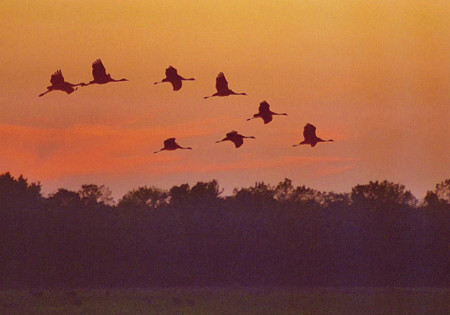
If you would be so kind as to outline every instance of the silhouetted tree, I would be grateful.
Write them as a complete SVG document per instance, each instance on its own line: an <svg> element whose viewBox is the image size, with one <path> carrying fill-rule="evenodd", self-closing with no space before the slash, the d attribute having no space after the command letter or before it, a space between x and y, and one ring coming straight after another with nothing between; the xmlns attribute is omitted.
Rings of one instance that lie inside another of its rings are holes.
<svg viewBox="0 0 450 315"><path fill-rule="evenodd" d="M99 186L94 184L86 184L81 187L79 194L82 201L88 205L95 205L99 204L104 205L109 205L113 204L113 198L111 197L112 193L111 190L103 185Z"/></svg>
<svg viewBox="0 0 450 315"><path fill-rule="evenodd" d="M323 203L322 198L322 194L321 192L305 186L303 185L304 186L299 186L295 188L295 189L291 194L291 198L290 196L291 201L292 201L304 206L318 206L322 204Z"/></svg>
<svg viewBox="0 0 450 315"><path fill-rule="evenodd" d="M60 188L56 193L52 194L47 198L47 202L51 208L60 209L62 208L81 209L82 205L80 194L74 191L69 190Z"/></svg>
<svg viewBox="0 0 450 315"><path fill-rule="evenodd" d="M354 203L381 204L408 205L413 206L417 205L417 200L414 196L410 191L405 190L405 186L398 184L393 183L386 181L380 182L376 181L374 182L370 182L366 185L358 185L353 188L352 187L351 198Z"/></svg>
<svg viewBox="0 0 450 315"><path fill-rule="evenodd" d="M285 178L284 181L279 183L275 188L275 194L274 196L276 200L281 201L288 201L291 197L292 194L294 190L294 188L292 184L292 180Z"/></svg>
<svg viewBox="0 0 450 315"><path fill-rule="evenodd" d="M428 191L424 199L425 204L430 205L437 205L441 204L442 205L446 204L449 205L450 203L450 179L448 179L439 183L438 183L433 191Z"/></svg>
<svg viewBox="0 0 450 315"><path fill-rule="evenodd" d="M34 207L38 207L42 199L41 192L41 188L40 183L34 183L28 184L28 181L21 175L16 179L8 172L0 175L0 210L13 209L11 208L17 209Z"/></svg>
<svg viewBox="0 0 450 315"><path fill-rule="evenodd" d="M189 184L183 184L179 186L174 186L169 190L170 204L175 207L182 207L188 204L190 199L190 188Z"/></svg>
<svg viewBox="0 0 450 315"><path fill-rule="evenodd" d="M385 181L354 186L351 194L323 192L304 186L294 187L291 180L285 179L275 186L261 182L249 187L235 189L232 196L221 197L222 190L216 180L176 186L167 191L154 187L140 187L125 194L116 207L111 202L111 192L103 186L83 185L79 192L61 189L45 198L41 197L39 184L30 184L23 177L15 178L8 173L0 176L0 288L127 286L234 285L363 286L447 286L450 282L448 271L448 255L450 206L448 202L449 180L440 183L427 194L426 202L417 207L415 197L401 185Z"/></svg>
<svg viewBox="0 0 450 315"><path fill-rule="evenodd" d="M272 207L275 202L275 192L274 188L269 185L262 182L257 182L253 187L236 189L236 187L233 191L233 196L236 202L245 210L254 212L255 211L260 211L265 210Z"/></svg>
<svg viewBox="0 0 450 315"><path fill-rule="evenodd" d="M136 208L156 208L167 203L168 192L155 187L149 187L145 186L131 191L124 195L118 204L119 207Z"/></svg>
<svg viewBox="0 0 450 315"><path fill-rule="evenodd" d="M197 201L206 202L204 203L212 202L218 199L220 194L224 191L220 188L217 181L213 180L209 182L199 182L191 188L190 192L191 198L192 200Z"/></svg>

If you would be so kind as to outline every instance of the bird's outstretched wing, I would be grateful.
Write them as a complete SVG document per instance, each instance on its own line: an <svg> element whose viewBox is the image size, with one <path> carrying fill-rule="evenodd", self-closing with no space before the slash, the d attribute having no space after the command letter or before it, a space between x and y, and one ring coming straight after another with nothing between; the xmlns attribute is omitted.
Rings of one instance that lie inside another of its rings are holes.
<svg viewBox="0 0 450 315"><path fill-rule="evenodd" d="M236 148L238 148L243 145L243 143L244 141L242 136L239 135L235 136L232 140L232 141L235 145Z"/></svg>
<svg viewBox="0 0 450 315"><path fill-rule="evenodd" d="M261 101L259 108L259 112L268 112L269 110L270 105L265 101L263 101L262 103Z"/></svg>
<svg viewBox="0 0 450 315"><path fill-rule="evenodd" d="M182 81L180 80L173 80L171 83L174 91L177 91L181 89L182 85Z"/></svg>
<svg viewBox="0 0 450 315"><path fill-rule="evenodd" d="M171 66L169 66L165 71L166 77L170 79L171 78L176 77L178 76L177 69Z"/></svg>
<svg viewBox="0 0 450 315"><path fill-rule="evenodd" d="M106 77L106 70L101 60L99 59L97 59L92 65L92 73L94 80L100 80L105 77Z"/></svg>
<svg viewBox="0 0 450 315"><path fill-rule="evenodd" d="M228 91L228 83L225 77L223 72L220 72L216 78L216 90L220 93Z"/></svg>
<svg viewBox="0 0 450 315"><path fill-rule="evenodd" d="M166 147L170 147L176 144L175 139L177 138L169 138L164 141L164 146Z"/></svg>
<svg viewBox="0 0 450 315"><path fill-rule="evenodd" d="M262 114L261 116L262 120L263 118L264 124L266 124L270 123L273 119L272 115L269 113L264 112L263 116Z"/></svg>
<svg viewBox="0 0 450 315"><path fill-rule="evenodd" d="M314 125L307 123L304 127L303 135L305 139L311 139L316 138L316 127Z"/></svg>
<svg viewBox="0 0 450 315"><path fill-rule="evenodd" d="M238 133L238 132L234 130L226 134L227 137L232 137L239 134Z"/></svg>
<svg viewBox="0 0 450 315"><path fill-rule="evenodd" d="M50 81L53 86L62 84L63 82L64 84L64 78L62 74L61 70L57 70L51 77Z"/></svg>

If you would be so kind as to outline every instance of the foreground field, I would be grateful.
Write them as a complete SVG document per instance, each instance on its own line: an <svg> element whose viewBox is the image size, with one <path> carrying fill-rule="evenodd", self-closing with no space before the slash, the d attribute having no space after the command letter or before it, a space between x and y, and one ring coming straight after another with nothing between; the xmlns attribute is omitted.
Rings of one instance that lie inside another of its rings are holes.
<svg viewBox="0 0 450 315"><path fill-rule="evenodd" d="M450 289L420 288L319 288L312 289L270 288L172 288L170 289L103 289L81 290L58 290L0 291L0 314L448 314L450 307Z"/></svg>

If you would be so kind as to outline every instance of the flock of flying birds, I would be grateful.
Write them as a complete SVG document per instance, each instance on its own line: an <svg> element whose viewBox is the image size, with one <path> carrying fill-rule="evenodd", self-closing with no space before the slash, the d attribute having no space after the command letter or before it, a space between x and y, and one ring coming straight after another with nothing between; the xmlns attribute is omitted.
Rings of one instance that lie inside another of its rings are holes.
<svg viewBox="0 0 450 315"><path fill-rule="evenodd" d="M47 91L38 95L40 97L52 91L59 90L70 94L79 88L77 86L86 86L94 84L105 84L111 82L129 81L124 78L117 80L112 78L110 74L105 72L106 70L101 60L97 59L92 65L92 70L93 80L88 83L82 83L74 84L66 82L62 74L61 70L57 70L50 78L51 85L47 87ZM159 82L153 83L156 84L167 82L171 83L174 91L180 90L182 86L182 81L189 80L196 80L193 78L185 78L179 75L177 71L174 67L170 66L165 70L166 77ZM313 147L320 142L324 142L335 141L332 139L325 140L316 136L316 127L308 123L304 126L303 135L305 140L292 146L305 145L310 145ZM209 96L204 96L205 99L216 96L243 95L248 95L245 93L236 93L228 87L228 83L223 72L220 72L216 79L216 88L217 92ZM252 118L247 119L247 121L257 118L261 118L265 124L271 122L274 115L280 115L287 116L287 113L275 113L270 110L270 105L265 101L260 103L258 114L254 114ZM255 136L244 136L233 130L225 135L226 137L216 142L232 141L237 149L242 146L244 139L248 138L255 139ZM153 152L157 153L165 150L170 151L178 149L193 149L190 147L182 147L175 142L176 138L169 138L164 141L164 147L158 151Z"/></svg>

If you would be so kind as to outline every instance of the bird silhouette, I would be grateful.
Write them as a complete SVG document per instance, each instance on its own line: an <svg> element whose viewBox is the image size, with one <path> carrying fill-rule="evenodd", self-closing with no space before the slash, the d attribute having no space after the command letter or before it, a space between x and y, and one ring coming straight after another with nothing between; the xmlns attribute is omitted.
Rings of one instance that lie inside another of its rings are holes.
<svg viewBox="0 0 450 315"><path fill-rule="evenodd" d="M220 72L216 78L216 90L218 91L210 96L206 96L203 98L209 98L215 96L220 96L239 95L248 95L245 93L237 93L228 88L228 83L225 77L223 72Z"/></svg>
<svg viewBox="0 0 450 315"><path fill-rule="evenodd" d="M169 138L164 141L164 147L158 151L153 152L156 153L166 150L168 151L172 151L178 149L185 149L192 150L192 148L190 147L182 147L180 146L175 142L176 138Z"/></svg>
<svg viewBox="0 0 450 315"><path fill-rule="evenodd" d="M65 81L63 76L61 70L57 70L51 77L50 81L52 85L47 87L47 91L40 94L39 93L39 97L40 97L52 91L57 90L63 91L67 93L67 94L71 94L73 92L78 89L76 87L84 84L85 83L73 84Z"/></svg>
<svg viewBox="0 0 450 315"><path fill-rule="evenodd" d="M225 135L227 136L221 140L215 142L218 143L226 141L230 141L233 142L236 148L239 148L243 143L243 139L248 138L255 139L255 137L253 136L244 136L233 130Z"/></svg>
<svg viewBox="0 0 450 315"><path fill-rule="evenodd" d="M313 147L319 142L330 142L335 141L332 139L324 140L316 136L316 128L313 124L307 123L304 127L303 133L304 139L304 141L303 141L298 144L293 145L294 147L300 145L306 144L310 144L312 148Z"/></svg>
<svg viewBox="0 0 450 315"><path fill-rule="evenodd" d="M155 82L154 84L165 83L163 82L168 82L172 83L173 91L177 91L181 89L183 80L196 80L193 78L185 78L177 74L177 69L171 66L169 66L165 71L166 77L159 82Z"/></svg>
<svg viewBox="0 0 450 315"><path fill-rule="evenodd" d="M266 124L272 121L273 117L273 115L283 115L287 116L287 113L276 113L269 110L270 106L266 101L262 101L264 102L261 102L259 107L259 111L256 115L255 113L252 118L248 118L247 121L257 118L262 118L264 122L264 124Z"/></svg>
<svg viewBox="0 0 450 315"><path fill-rule="evenodd" d="M82 84L82 86L84 86L94 84L105 84L111 82L115 82L128 81L127 79L123 78L118 80L114 79L111 78L111 75L106 73L106 70L101 60L97 59L96 61L92 63L92 73L94 80L90 81L88 84Z"/></svg>

